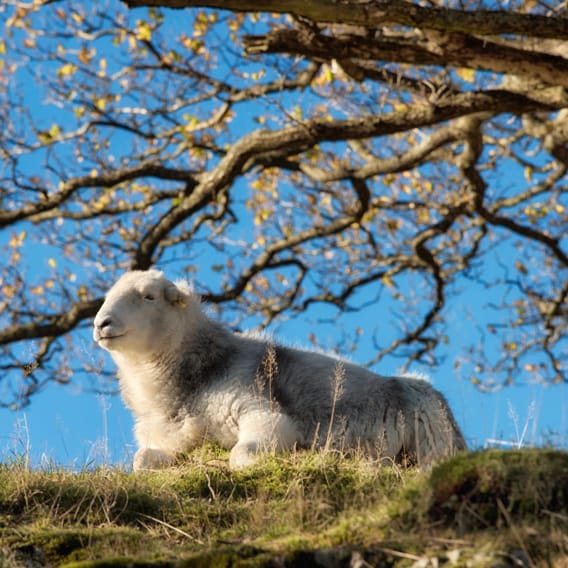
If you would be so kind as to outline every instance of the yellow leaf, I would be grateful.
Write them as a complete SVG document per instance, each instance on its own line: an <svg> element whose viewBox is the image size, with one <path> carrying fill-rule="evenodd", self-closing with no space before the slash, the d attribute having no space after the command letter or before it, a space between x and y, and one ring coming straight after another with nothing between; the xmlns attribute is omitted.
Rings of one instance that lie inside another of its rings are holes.
<svg viewBox="0 0 568 568"><path fill-rule="evenodd" d="M267 290L271 287L266 277L262 276L257 276L255 279L255 283L258 287L262 289Z"/></svg>
<svg viewBox="0 0 568 568"><path fill-rule="evenodd" d="M470 83L473 83L475 79L475 70L470 68L460 68L456 70L456 75L457 75L463 80Z"/></svg>
<svg viewBox="0 0 568 568"><path fill-rule="evenodd" d="M397 219L388 219L386 222L386 227L389 232L389 233L393 233L397 231L400 227L401 222Z"/></svg>
<svg viewBox="0 0 568 568"><path fill-rule="evenodd" d="M26 6L22 5L17 7L14 13L6 22L6 27L8 28L10 27L21 28L25 27L25 18L29 12L33 9L33 5Z"/></svg>
<svg viewBox="0 0 568 568"><path fill-rule="evenodd" d="M4 285L2 289L2 293L5 298L10 298L14 296L16 291L17 290L15 286L9 285Z"/></svg>
<svg viewBox="0 0 568 568"><path fill-rule="evenodd" d="M57 265L56 260L53 258L49 258L48 260L48 264L51 268L55 269Z"/></svg>
<svg viewBox="0 0 568 568"><path fill-rule="evenodd" d="M515 263L515 267L521 274L526 275L530 272L529 271L525 264L524 265L521 261L517 260Z"/></svg>
<svg viewBox="0 0 568 568"><path fill-rule="evenodd" d="M52 125L49 130L49 135L53 138L57 137L61 132L61 128L56 124L52 124Z"/></svg>
<svg viewBox="0 0 568 568"><path fill-rule="evenodd" d="M417 219L418 223L423 225L424 224L428 224L431 220L431 215L429 210L421 209L418 212Z"/></svg>
<svg viewBox="0 0 568 568"><path fill-rule="evenodd" d="M90 50L83 46L79 52L78 56L77 56L80 62L84 64L89 64L92 59L93 55L95 54L96 50L92 49Z"/></svg>
<svg viewBox="0 0 568 568"><path fill-rule="evenodd" d="M61 66L57 72L58 77L65 77L71 75L77 71L78 67L72 63L68 63Z"/></svg>
<svg viewBox="0 0 568 568"><path fill-rule="evenodd" d="M88 291L86 286L84 285L80 285L77 294L80 300L86 300L88 296Z"/></svg>
<svg viewBox="0 0 568 568"><path fill-rule="evenodd" d="M79 24L81 24L84 19L84 15L80 14L77 12L72 12L71 16L74 21Z"/></svg>
<svg viewBox="0 0 568 568"><path fill-rule="evenodd" d="M48 144L54 141L58 136L61 132L61 128L56 124L52 124L49 130L43 130L37 132L37 136L39 140L42 144Z"/></svg>
<svg viewBox="0 0 568 568"><path fill-rule="evenodd" d="M19 235L13 234L12 237L9 242L9 246L13 248L16 248L22 245L26 237L27 233L26 231L23 231L18 234Z"/></svg>
<svg viewBox="0 0 568 568"><path fill-rule="evenodd" d="M152 37L152 31L151 27L147 22L139 20L137 23L136 38L141 41L150 41Z"/></svg>
<svg viewBox="0 0 568 568"><path fill-rule="evenodd" d="M391 277L387 274L386 274L381 277L381 282L386 286L390 288L392 288L396 287L394 282Z"/></svg>
<svg viewBox="0 0 568 568"><path fill-rule="evenodd" d="M106 76L107 62L106 58L101 58L99 62L99 67L98 76L100 77L104 77Z"/></svg>
<svg viewBox="0 0 568 568"><path fill-rule="evenodd" d="M239 29L241 22L240 23L240 18L234 17L236 18L229 19L226 24L230 31L236 31Z"/></svg>

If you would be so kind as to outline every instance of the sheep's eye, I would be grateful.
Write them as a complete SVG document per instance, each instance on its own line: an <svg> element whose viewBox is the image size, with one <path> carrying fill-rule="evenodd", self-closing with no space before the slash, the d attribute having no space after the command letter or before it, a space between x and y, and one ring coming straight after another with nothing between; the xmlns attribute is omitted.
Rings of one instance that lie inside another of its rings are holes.
<svg viewBox="0 0 568 568"><path fill-rule="evenodd" d="M147 301L154 301L155 299L154 295L150 294L145 294L143 297L144 300Z"/></svg>

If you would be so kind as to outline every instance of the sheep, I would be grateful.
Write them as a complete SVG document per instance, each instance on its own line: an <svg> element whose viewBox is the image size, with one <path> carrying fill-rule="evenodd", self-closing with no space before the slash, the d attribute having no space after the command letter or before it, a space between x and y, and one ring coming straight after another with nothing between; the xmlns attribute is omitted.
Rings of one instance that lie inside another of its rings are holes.
<svg viewBox="0 0 568 568"><path fill-rule="evenodd" d="M133 470L153 470L171 465L184 453L207 441L212 441L230 450L229 466L236 469L252 465L262 451L282 451L297 448L323 448L361 452L374 458L427 465L467 447L444 396L423 379L407 377L382 377L365 368L331 355L277 344L269 337L235 333L207 317L197 296L186 283L168 281L161 271L153 270L126 272L108 292L94 320L94 340L110 354L117 366L122 397L135 417L134 434L139 447L133 459Z"/></svg>

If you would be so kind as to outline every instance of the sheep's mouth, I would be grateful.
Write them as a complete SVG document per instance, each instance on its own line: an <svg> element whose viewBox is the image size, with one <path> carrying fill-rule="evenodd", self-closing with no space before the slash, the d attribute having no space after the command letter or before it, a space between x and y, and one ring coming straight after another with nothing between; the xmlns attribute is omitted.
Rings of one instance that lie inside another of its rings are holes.
<svg viewBox="0 0 568 568"><path fill-rule="evenodd" d="M97 339L97 341L111 341L122 337L126 334L116 334L114 335L99 335Z"/></svg>

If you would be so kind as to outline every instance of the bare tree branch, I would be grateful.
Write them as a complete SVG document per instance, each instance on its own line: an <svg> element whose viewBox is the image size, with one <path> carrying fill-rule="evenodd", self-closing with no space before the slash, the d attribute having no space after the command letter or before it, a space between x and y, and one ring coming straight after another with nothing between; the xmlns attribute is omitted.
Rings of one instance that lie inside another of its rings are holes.
<svg viewBox="0 0 568 568"><path fill-rule="evenodd" d="M553 85L568 87L568 61L564 57L528 51L495 43L469 35L461 34L445 34L428 31L424 32L424 37L414 37L410 38L391 36L383 38L370 38L356 34L337 33L333 37L302 28L298 29L280 28L262 36L244 36L243 41L246 51L251 54L268 53L278 53L299 54L324 61L335 59L343 60L356 59L424 65L464 67L507 74L513 70L517 75L529 77Z"/></svg>
<svg viewBox="0 0 568 568"><path fill-rule="evenodd" d="M461 33L470 33L473 29L477 35L513 35L520 34L543 38L568 39L568 22L566 18L527 14L513 13L502 10L476 10L466 11L444 7L422 6L402 0L375 0L362 2L357 0L334 2L323 0L288 0L284 1L270 0L262 2L258 0L123 0L129 7L146 6L157 6L173 8L207 7L233 11L287 13L307 18L315 22L358 25L370 28L396 24L405 26Z"/></svg>

